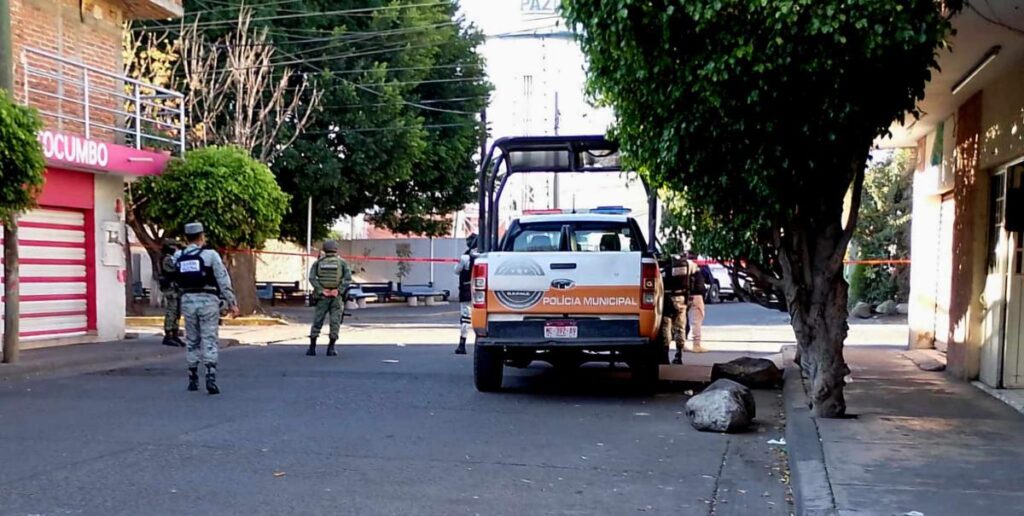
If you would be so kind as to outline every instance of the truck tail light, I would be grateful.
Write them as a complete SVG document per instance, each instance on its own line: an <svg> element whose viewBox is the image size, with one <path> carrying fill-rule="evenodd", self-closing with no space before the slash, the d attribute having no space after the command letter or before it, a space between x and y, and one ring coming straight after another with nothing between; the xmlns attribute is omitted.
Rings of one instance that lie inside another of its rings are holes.
<svg viewBox="0 0 1024 516"><path fill-rule="evenodd" d="M473 307L485 309L487 306L487 285L488 267L486 263L478 263L474 265L472 273L472 293Z"/></svg>
<svg viewBox="0 0 1024 516"><path fill-rule="evenodd" d="M651 262L643 262L641 265L641 309L651 310L655 308L656 294L656 284L658 272L657 262Z"/></svg>

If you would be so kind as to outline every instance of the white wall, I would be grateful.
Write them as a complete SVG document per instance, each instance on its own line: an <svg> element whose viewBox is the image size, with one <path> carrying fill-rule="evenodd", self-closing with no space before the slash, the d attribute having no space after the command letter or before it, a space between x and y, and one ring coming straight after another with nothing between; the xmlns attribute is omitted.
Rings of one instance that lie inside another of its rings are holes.
<svg viewBox="0 0 1024 516"><path fill-rule="evenodd" d="M910 292L908 322L909 330L909 345L913 348L927 348L933 345L936 329L936 312L949 314L949 292L938 293L939 277L940 242L952 242L952 234L940 235L940 229L951 231L953 224L940 228L940 210L943 195L953 188L949 181L943 181L943 176L952 177L954 117L950 117L944 122L943 156L941 164L932 164L931 157L937 139L934 131L925 137L924 154L919 160L924 160L924 170L918 170L914 173L911 233L911 251L913 263L910 273ZM948 288L950 278L944 278L944 286Z"/></svg>
<svg viewBox="0 0 1024 516"><path fill-rule="evenodd" d="M371 256L390 257L396 256L397 245L409 244L414 258L430 258L431 240L426 238L404 239L351 240L341 242L340 249L342 255L354 257ZM402 280L406 284L427 284L431 279L431 270L433 270L434 286L440 290L449 290L453 296L457 296L458 286L458 278L454 273L454 263L438 263L410 262L409 276ZM361 260L357 258L351 258L347 260L353 268L355 280L362 282L398 282L397 273L398 262ZM465 250L465 239L433 239L434 258L459 258Z"/></svg>
<svg viewBox="0 0 1024 516"><path fill-rule="evenodd" d="M94 183L95 201L94 216L95 254L97 263L96 268L96 290L97 340L103 341L124 339L126 306L125 307L125 267L123 246L118 254L120 259L104 264L104 255L107 235L104 228L104 222L117 222L120 226L122 242L125 237L124 226L114 208L119 200L123 202L122 196L124 188L123 178L119 176L109 176L97 174Z"/></svg>

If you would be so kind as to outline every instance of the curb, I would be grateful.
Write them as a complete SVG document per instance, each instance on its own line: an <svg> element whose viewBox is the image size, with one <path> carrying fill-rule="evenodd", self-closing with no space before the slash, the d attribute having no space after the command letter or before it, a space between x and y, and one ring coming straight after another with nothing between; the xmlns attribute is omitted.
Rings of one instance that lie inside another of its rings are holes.
<svg viewBox="0 0 1024 516"><path fill-rule="evenodd" d="M238 318L225 318L220 321L223 326L252 326L256 327L265 326L287 326L291 324L282 319L274 318L263 318L242 317ZM163 327L163 316L130 316L125 318L125 323L127 327L145 327L152 326ZM182 327L184 325L182 319Z"/></svg>
<svg viewBox="0 0 1024 516"><path fill-rule="evenodd" d="M800 371L791 361L787 361L784 374L784 389L783 393L786 422L785 434L795 509L795 514L803 516L830 516L838 514L825 462L820 436L816 422L812 416Z"/></svg>
<svg viewBox="0 0 1024 516"><path fill-rule="evenodd" d="M173 348L161 345L159 340L154 340L152 348L148 347L149 343L141 344L141 349L112 353L101 350L71 359L55 358L0 366L0 382L16 381L44 377L54 377L93 373L149 364L180 357L184 352L184 348ZM224 338L218 340L221 350L243 345L236 339ZM91 344L80 344L85 347Z"/></svg>

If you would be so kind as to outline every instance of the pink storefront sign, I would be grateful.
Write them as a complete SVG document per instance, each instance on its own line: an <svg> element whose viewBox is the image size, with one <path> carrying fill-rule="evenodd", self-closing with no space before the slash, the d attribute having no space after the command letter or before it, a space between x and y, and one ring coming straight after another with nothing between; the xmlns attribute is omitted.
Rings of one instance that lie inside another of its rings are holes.
<svg viewBox="0 0 1024 516"><path fill-rule="evenodd" d="M42 131L36 136L41 145L48 165L64 169L129 176L148 176L161 174L170 158L170 154L135 149L130 147L92 140L72 135L48 131Z"/></svg>

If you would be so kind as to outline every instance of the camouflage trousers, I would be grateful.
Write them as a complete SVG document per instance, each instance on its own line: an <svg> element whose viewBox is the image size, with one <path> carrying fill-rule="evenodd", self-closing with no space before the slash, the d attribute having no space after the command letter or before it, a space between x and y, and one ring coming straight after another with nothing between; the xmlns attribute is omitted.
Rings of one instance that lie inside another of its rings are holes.
<svg viewBox="0 0 1024 516"><path fill-rule="evenodd" d="M686 297L682 296L666 296L663 310L662 331L663 346L667 350L674 344L675 349L681 352L684 346L686 338L687 308Z"/></svg>
<svg viewBox="0 0 1024 516"><path fill-rule="evenodd" d="M472 303L468 302L460 302L460 339L466 339L472 329Z"/></svg>
<svg viewBox="0 0 1024 516"><path fill-rule="evenodd" d="M310 337L315 338L319 336L325 319L329 316L330 331L328 336L332 340L337 340L339 336L340 327L342 320L343 307L342 302L342 295L331 297L320 296L315 306L314 317L313 323L311 328Z"/></svg>
<svg viewBox="0 0 1024 516"><path fill-rule="evenodd" d="M181 297L181 309L184 316L186 332L186 359L189 367L195 367L201 362L207 366L215 366L218 360L218 341L220 310L219 298L215 294L199 293L187 293Z"/></svg>
<svg viewBox="0 0 1024 516"><path fill-rule="evenodd" d="M179 331L179 318L181 314L181 295L179 291L175 289L161 290L163 298L165 312L164 313L164 333L175 332Z"/></svg>

